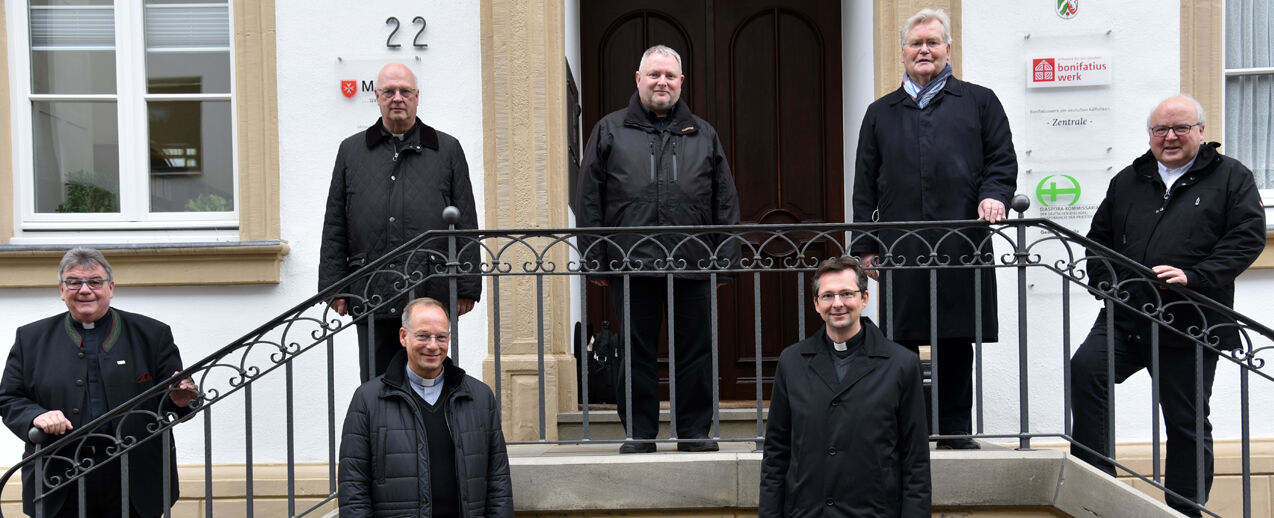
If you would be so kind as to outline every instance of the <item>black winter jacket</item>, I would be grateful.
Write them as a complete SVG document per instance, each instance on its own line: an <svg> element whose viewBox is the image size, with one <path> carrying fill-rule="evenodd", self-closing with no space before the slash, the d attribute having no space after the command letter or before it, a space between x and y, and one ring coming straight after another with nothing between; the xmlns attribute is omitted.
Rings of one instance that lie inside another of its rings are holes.
<svg viewBox="0 0 1274 518"><path fill-rule="evenodd" d="M67 312L19 327L0 382L0 413L6 426L25 442L25 455L33 454L34 446L25 439L35 417L49 410L61 410L76 431L87 424L87 396L83 381L87 378L88 360L80 351L81 337ZM108 408L114 408L166 380L183 367L170 327L160 321L138 314L111 308L109 312L109 333L98 358ZM164 441L157 438L142 443L128 454L130 504L143 515L158 516L179 497L175 446L169 441L170 464L164 467ZM113 424L120 436L139 440L150 435L147 425L155 423L155 416L170 412L185 416L192 409L176 407L167 396L135 408L138 412ZM23 512L34 516L33 501L36 487L34 463L22 468ZM46 517L55 515L70 491L75 490L74 484L55 493L47 500ZM163 502L162 479L164 469L168 470L171 500ZM46 465L46 477L60 473L65 466L54 462ZM88 453L62 450L65 458L86 458ZM108 467L118 476L118 464ZM100 428L96 433L109 433ZM70 449L83 443L75 442Z"/></svg>
<svg viewBox="0 0 1274 518"><path fill-rule="evenodd" d="M338 498L341 518L406 516L426 518L433 515L427 437L419 403L405 378L407 355L404 350L397 353L383 375L360 386L353 395L343 426L340 453ZM513 514L512 487L504 437L501 430L500 410L489 387L467 374L447 358L444 362L444 390L438 402L445 403L445 416L455 448L456 471L462 515L466 518L511 518Z"/></svg>
<svg viewBox="0 0 1274 518"><path fill-rule="evenodd" d="M714 127L690 112L685 102L679 101L667 115L670 122L664 130L657 130L635 92L627 108L607 114L593 128L584 153L577 192L577 227L607 227L737 225L740 219L737 191L724 152ZM697 269L710 267L710 259L715 257L719 266L738 265L740 250L739 242L718 236L704 236L699 240L678 236L666 236L645 240L636 235L617 235L609 245L591 238L580 238L581 249L590 263L587 270L655 269L671 256L677 260L676 269ZM624 259L632 261L625 267Z"/></svg>
<svg viewBox="0 0 1274 518"><path fill-rule="evenodd" d="M921 368L917 355L889 340L868 318L861 318L865 339L852 358L844 380L838 377L829 340L823 327L812 336L783 350L778 362L766 430L761 470L758 517L766 518L848 517L875 518L898 517L929 518L931 510L931 473Z"/></svg>
<svg viewBox="0 0 1274 518"><path fill-rule="evenodd" d="M1234 299L1234 281L1261 253L1265 244L1265 225L1264 212L1252 172L1240 162L1217 152L1218 143L1213 142L1202 145L1190 170L1167 193L1154 157L1149 151L1111 179L1106 196L1095 214L1088 237L1145 266L1169 265L1182 269L1188 278L1186 287L1230 307ZM1118 264L1113 269L1103 262L1090 260L1087 269L1091 285L1100 289L1111 282L1122 283L1119 289L1130 293L1129 305L1139 308L1146 304L1157 306L1181 299L1170 291L1158 289L1144 282L1127 280L1143 278ZM1150 340L1150 321L1117 312L1116 322L1119 333ZM1190 308L1178 306L1167 308L1174 328L1184 331L1204 324L1198 312ZM1231 349L1239 346L1237 331L1228 327L1219 330L1220 348ZM1169 330L1160 333L1161 344L1182 346L1193 343ZM1205 311L1208 326L1216 326L1221 315Z"/></svg>
<svg viewBox="0 0 1274 518"><path fill-rule="evenodd" d="M477 215L464 152L456 139L417 120L398 149L379 118L370 128L341 142L333 170L322 234L318 289L324 289L424 232L449 228L440 215L446 206L454 204L462 213L457 229L477 229ZM448 242L439 238L425 245L435 253L416 253L408 266L396 261L385 264L383 269L407 275L419 270L423 275L432 275L445 260ZM375 275L369 286L365 280L343 291L355 294L351 309L358 311L362 298L374 295L389 297L401 288L403 276L392 272ZM432 277L417 293L445 302L449 294L446 277ZM480 277L459 278L457 297L478 300L481 292ZM470 245L461 252L462 263L477 264L478 252ZM393 307L395 314L407 300L401 300Z"/></svg>

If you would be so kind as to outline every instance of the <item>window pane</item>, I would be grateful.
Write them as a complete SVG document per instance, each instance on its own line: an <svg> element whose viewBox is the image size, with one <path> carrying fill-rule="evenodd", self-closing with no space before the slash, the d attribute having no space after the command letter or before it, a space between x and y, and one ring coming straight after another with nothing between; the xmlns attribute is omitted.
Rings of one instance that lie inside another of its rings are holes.
<svg viewBox="0 0 1274 518"><path fill-rule="evenodd" d="M230 93L230 36L228 7L223 3L178 4L152 1L145 6L145 20L147 72L148 85L150 93Z"/></svg>
<svg viewBox="0 0 1274 518"><path fill-rule="evenodd" d="M78 7L33 5L30 9L32 92L36 94L113 94L115 89L114 14L111 5Z"/></svg>
<svg viewBox="0 0 1274 518"><path fill-rule="evenodd" d="M1271 144L1270 135L1274 135L1274 117L1271 113L1274 109L1274 75L1253 75L1226 78L1225 140L1222 152L1246 164L1254 173L1258 186L1263 189L1274 189L1274 148Z"/></svg>
<svg viewBox="0 0 1274 518"><path fill-rule="evenodd" d="M1241 68L1262 68L1274 66L1272 30L1274 23L1274 9L1267 0L1227 0L1225 4L1225 25L1226 29L1225 42L1225 67L1230 69Z"/></svg>
<svg viewBox="0 0 1274 518"><path fill-rule="evenodd" d="M113 102L32 102L35 179L35 213L70 212L119 212L119 177L118 128L116 106Z"/></svg>
<svg viewBox="0 0 1274 518"><path fill-rule="evenodd" d="M229 101L152 101L148 103L150 144L150 212L225 212L234 210L233 158L231 144L231 110Z"/></svg>

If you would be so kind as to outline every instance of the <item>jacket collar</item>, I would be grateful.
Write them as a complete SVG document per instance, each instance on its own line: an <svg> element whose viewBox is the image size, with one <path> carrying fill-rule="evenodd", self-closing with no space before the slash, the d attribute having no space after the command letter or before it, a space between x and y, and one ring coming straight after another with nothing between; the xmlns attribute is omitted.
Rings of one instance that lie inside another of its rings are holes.
<svg viewBox="0 0 1274 518"><path fill-rule="evenodd" d="M946 83L938 95L933 98L935 103L945 95L953 95L959 97L965 96L969 88L967 83L962 81L951 75L946 81ZM891 106L903 103L915 109L919 109L918 105L901 85L891 93L886 95L887 103Z"/></svg>
<svg viewBox="0 0 1274 518"><path fill-rule="evenodd" d="M1205 142L1202 143L1192 166L1182 177L1183 180L1201 175L1210 173L1221 160L1221 154L1216 150L1222 145L1218 142ZM1152 181L1159 176L1157 162L1151 151L1147 150L1146 153L1134 160L1133 168L1143 180Z"/></svg>
<svg viewBox="0 0 1274 518"><path fill-rule="evenodd" d="M411 390L407 385L405 370L407 366L407 354L405 349L398 351L388 365L385 372L380 378L384 386L381 392L381 398L388 396L390 390ZM461 388L465 375L465 371L457 365L448 356L443 363L444 368L443 395Z"/></svg>
<svg viewBox="0 0 1274 518"><path fill-rule="evenodd" d="M412 127L404 137L404 141L408 144L438 150L439 148L439 138L435 129L423 123L420 119L416 118ZM382 118L378 118L376 122L365 131L365 144L370 150L393 136L384 127Z"/></svg>
<svg viewBox="0 0 1274 518"><path fill-rule="evenodd" d="M667 115L670 122L667 128L669 133L681 135L695 133L698 129L698 125L693 119L690 111L684 100L679 99ZM635 92L630 98L629 104L625 112L624 125L628 126L637 127L649 132L656 132L655 128L649 119L648 111L641 103L639 94Z"/></svg>
<svg viewBox="0 0 1274 518"><path fill-rule="evenodd" d="M845 377L842 381L837 374L829 349L830 339L827 338L825 327L820 328L817 335L801 343L799 353L806 359L807 365L835 394L849 389L865 376L876 369L882 362L891 356L887 341L877 326L867 317L861 317L862 333L865 334L861 352L855 354L858 360L851 362Z"/></svg>

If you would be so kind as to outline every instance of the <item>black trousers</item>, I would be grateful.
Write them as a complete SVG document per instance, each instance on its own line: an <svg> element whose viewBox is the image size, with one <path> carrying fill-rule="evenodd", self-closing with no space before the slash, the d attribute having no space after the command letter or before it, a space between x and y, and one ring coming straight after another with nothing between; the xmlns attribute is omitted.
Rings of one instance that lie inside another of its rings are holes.
<svg viewBox="0 0 1274 518"><path fill-rule="evenodd" d="M938 339L935 367L938 377L937 389L939 411L938 416L937 433L944 435L958 435L971 433L972 389L972 372L974 353L972 342L966 339ZM914 353L918 354L920 345L929 345L927 341L899 341L899 343ZM926 415L932 416L932 399L925 398Z"/></svg>
<svg viewBox="0 0 1274 518"><path fill-rule="evenodd" d="M1164 482L1165 487L1195 502L1204 503L1212 485L1214 468L1212 426L1208 419L1210 398L1218 357L1205 349L1202 356L1202 384L1203 408L1196 407L1196 352L1195 348L1165 347L1159 347L1160 404L1167 437ZM1073 440L1097 452L1094 456L1072 445L1071 454L1114 476L1116 468L1104 458L1110 456L1107 446L1114 429L1108 419L1109 398L1107 376L1107 346L1113 342L1115 383L1120 383L1143 368L1149 372L1152 364L1152 350L1149 337L1119 336L1108 337L1105 315L1099 318L1087 337L1071 359L1073 415ZM1167 497L1167 504L1189 516L1201 516L1189 503L1174 497ZM1204 486L1200 495L1196 475L1201 460L1204 471ZM1203 438L1196 435L1196 418L1202 418ZM1203 442L1203 459L1197 458L1196 447L1201 438Z"/></svg>
<svg viewBox="0 0 1274 518"><path fill-rule="evenodd" d="M710 298L713 287L709 280L673 279L673 293L668 294L666 277L630 277L631 304L625 304L623 279L611 278L610 287L619 323L620 347L622 352L625 336L631 334L631 353L626 357L631 365L633 423L627 423L627 404L624 384L616 387L619 416L634 439L654 439L658 433L659 395L659 382L656 357L660 334L669 301L673 303L673 365L675 369L676 429L678 438L707 438L711 423L712 389ZM624 329L624 306L630 307L631 327Z"/></svg>
<svg viewBox="0 0 1274 518"><path fill-rule="evenodd" d="M86 475L85 482L85 516L92 518L118 518L126 516L130 518L141 518L145 517L130 505L128 514L121 513L121 475L118 458ZM78 518L80 505L78 483L73 483L63 490L66 496L58 512L45 514L47 518ZM105 460L106 455L99 455L96 460ZM131 495L134 488L130 488Z"/></svg>
<svg viewBox="0 0 1274 518"><path fill-rule="evenodd" d="M399 339L399 331L401 327L401 318L396 312L392 315L378 315L374 317L374 326L369 324L367 319L356 324L359 347L360 380L366 382L384 373L389 363L397 352L403 348ZM369 369L369 341L374 339L374 356L371 360L375 370Z"/></svg>

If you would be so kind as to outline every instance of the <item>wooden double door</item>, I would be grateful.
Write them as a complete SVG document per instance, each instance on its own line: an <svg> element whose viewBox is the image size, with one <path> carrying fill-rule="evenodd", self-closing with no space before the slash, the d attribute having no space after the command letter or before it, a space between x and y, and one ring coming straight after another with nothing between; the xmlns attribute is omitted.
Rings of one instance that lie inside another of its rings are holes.
<svg viewBox="0 0 1274 518"><path fill-rule="evenodd" d="M681 99L718 130L736 182L743 224L788 224L844 221L840 6L837 0L609 0L581 2L581 73L582 123L586 135L605 114L625 107L635 90L634 76L642 51L656 44L665 44L681 53L685 78ZM722 400L751 400L755 398L757 349L754 276L746 274L719 290L719 385ZM774 367L781 349L818 329L822 322L813 309L808 284L802 301L797 294L797 274L762 274L760 281L762 387L767 398ZM588 322L617 321L607 289L589 285L588 294ZM667 394L666 345L661 345L660 361L663 390ZM795 248L768 249L766 255L779 261L795 252ZM816 243L807 252L823 258L835 250ZM804 312L804 333L799 332L799 312Z"/></svg>

